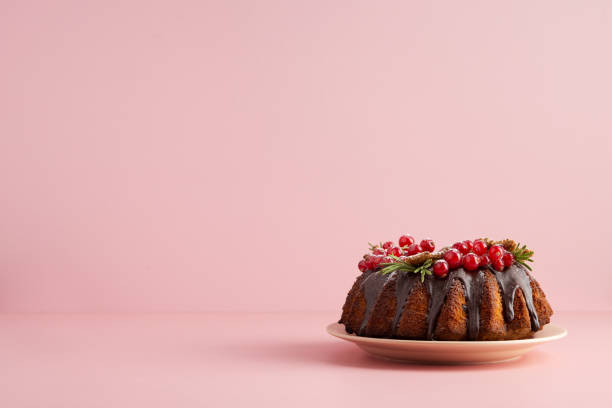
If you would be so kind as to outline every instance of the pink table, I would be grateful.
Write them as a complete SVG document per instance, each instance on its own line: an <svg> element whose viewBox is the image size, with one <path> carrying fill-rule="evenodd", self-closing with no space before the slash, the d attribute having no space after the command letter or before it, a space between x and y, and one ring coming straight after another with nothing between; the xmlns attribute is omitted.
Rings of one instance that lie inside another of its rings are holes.
<svg viewBox="0 0 612 408"><path fill-rule="evenodd" d="M303 407L348 406L452 406L559 406L612 407L611 366L612 313L558 313L553 320L569 329L569 336L561 341L540 347L519 361L491 366L447 367L402 365L372 359L353 346L325 334L324 326L337 318L337 313L236 314L226 313L142 315L0 315L0 407L173 407L274 406Z"/></svg>

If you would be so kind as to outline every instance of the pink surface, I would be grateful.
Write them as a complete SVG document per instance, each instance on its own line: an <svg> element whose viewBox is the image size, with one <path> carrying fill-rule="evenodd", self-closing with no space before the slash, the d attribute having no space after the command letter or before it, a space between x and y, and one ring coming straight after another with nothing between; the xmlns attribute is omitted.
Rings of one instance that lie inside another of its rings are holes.
<svg viewBox="0 0 612 408"><path fill-rule="evenodd" d="M432 237L442 244L482 235L518 238L536 250L536 273L556 309L612 309L612 280L608 264L599 257L583 257L581 250L608 253L612 198L612 114L611 2L602 0L486 2L478 1L344 2L302 1L75 1L4 1L0 7L0 113L0 311L91 311L326 310L339 308L356 272L355 265L367 242L394 238L405 232ZM373 370L361 369L349 374L346 366L365 364L341 352L338 358L350 360L319 379L334 379L339 402L351 397L337 373L350 376L353 386L370 378ZM203 392L199 367L186 365L188 394ZM279 359L273 363L300 379L304 375ZM175 380L158 371L157 383L176 388ZM324 345L310 353L315 356L344 346ZM597 286L584 286L585 274L597 275ZM395 368L382 376L390 380L406 373ZM490 382L508 369L499 369L483 381ZM263 367L252 355L245 367Z"/></svg>
<svg viewBox="0 0 612 408"><path fill-rule="evenodd" d="M298 407L384 407L407 403L411 406L444 406L465 407L509 407L525 406L546 407L609 407L612 396L608 375L612 357L609 346L612 333L612 312L587 314L561 313L554 320L569 329L568 338L539 347L516 362L486 366L450 367L401 365L372 359L353 345L331 337L324 331L325 325L337 318L337 313L213 314L63 316L59 315L5 315L0 317L0 407L221 407L230 406L271 407L285 406Z"/></svg>

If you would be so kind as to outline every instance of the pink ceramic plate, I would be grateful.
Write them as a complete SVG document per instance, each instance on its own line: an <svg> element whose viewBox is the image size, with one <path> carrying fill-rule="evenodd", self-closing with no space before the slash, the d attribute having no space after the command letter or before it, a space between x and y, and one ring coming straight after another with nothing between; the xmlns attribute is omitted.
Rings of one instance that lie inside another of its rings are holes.
<svg viewBox="0 0 612 408"><path fill-rule="evenodd" d="M379 338L361 337L346 332L343 324L334 323L327 326L327 332L336 337L352 342L368 353L376 357L395 361L441 364L478 364L511 361L518 358L538 345L560 339L567 335L567 330L562 327L552 324L548 324L532 338L520 340L490 341L434 341L383 339Z"/></svg>

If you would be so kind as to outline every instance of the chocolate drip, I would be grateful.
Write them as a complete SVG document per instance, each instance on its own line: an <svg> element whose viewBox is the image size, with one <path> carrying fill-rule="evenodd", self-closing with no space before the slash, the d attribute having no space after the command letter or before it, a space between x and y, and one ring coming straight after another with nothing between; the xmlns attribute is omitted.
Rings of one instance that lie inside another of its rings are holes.
<svg viewBox="0 0 612 408"><path fill-rule="evenodd" d="M411 292L415 285L420 279L420 275L412 273L400 273L397 278L396 289L396 308L394 317L392 325L392 332L394 336L396 332L399 322L401 316L408 298Z"/></svg>
<svg viewBox="0 0 612 408"><path fill-rule="evenodd" d="M514 320L514 301L516 290L520 287L523 293L529 313L531 322L531 327L532 331L536 331L540 329L540 325L537 313L534 305L530 277L524 267L519 264L514 264L506 270L502 272L497 271L491 267L491 271L495 276L501 290L504 308L504 316L507 322Z"/></svg>
<svg viewBox="0 0 612 408"><path fill-rule="evenodd" d="M429 300L427 316L427 339L433 339L433 332L435 328L441 308L445 300L447 294L451 287L454 280L452 277L454 271L449 273L446 279L441 279L429 277L425 282L427 290L429 294Z"/></svg>
<svg viewBox="0 0 612 408"><path fill-rule="evenodd" d="M447 279L441 279L431 278L427 280L427 287L430 297L427 319L428 326L427 333L427 338L431 340L433 336L438 317L449 290L451 289L455 279L459 279L463 285L468 311L468 335L470 340L475 340L478 336L480 325L480 305L484 284L484 273L480 270L473 272L469 272L461 268L449 273Z"/></svg>
<svg viewBox="0 0 612 408"><path fill-rule="evenodd" d="M433 339L435 329L441 309L456 278L462 283L466 300L468 325L468 339L477 340L480 329L480 307L484 286L486 269L471 272L460 268L450 272L447 277L442 279L432 276L426 276L425 283L429 296L429 301L427 317L427 339ZM372 313L381 292L387 284L395 284L396 307L392 324L392 337L395 336L407 300L421 275L403 271L397 271L387 275L372 273L364 279L361 284L366 304L365 315L358 334L363 335L368 324ZM523 292L528 310L530 315L532 332L540 329L540 325L534 304L530 277L523 266L516 264L502 272L489 268L496 278L501 291L504 307L504 318L508 323L514 319L514 300L516 289L520 287Z"/></svg>
<svg viewBox="0 0 612 408"><path fill-rule="evenodd" d="M393 273L388 275L384 275L380 273L373 273L365 279L362 284L366 305L366 309L364 318L359 331L359 335L363 335L369 321L372 311L381 291L390 278L397 273Z"/></svg>

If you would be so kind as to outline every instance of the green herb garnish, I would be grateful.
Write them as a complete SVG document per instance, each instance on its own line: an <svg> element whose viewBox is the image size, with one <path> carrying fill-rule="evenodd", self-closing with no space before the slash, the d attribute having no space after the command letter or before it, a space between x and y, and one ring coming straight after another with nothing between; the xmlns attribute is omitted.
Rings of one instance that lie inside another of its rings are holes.
<svg viewBox="0 0 612 408"><path fill-rule="evenodd" d="M521 247L520 243L517 243L516 248L512 252L513 255L516 262L524 266L532 272L532 268L525 262L532 262L534 261L530 258L534 255L534 251L530 250L524 245Z"/></svg>
<svg viewBox="0 0 612 408"><path fill-rule="evenodd" d="M406 262L395 256L389 256L396 262L382 264L383 268L379 272L384 275L398 271L405 271L415 273L421 275L421 282L424 282L425 275L432 275L431 267L434 261L431 259L426 260L422 265L418 266L413 265Z"/></svg>

